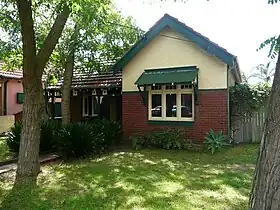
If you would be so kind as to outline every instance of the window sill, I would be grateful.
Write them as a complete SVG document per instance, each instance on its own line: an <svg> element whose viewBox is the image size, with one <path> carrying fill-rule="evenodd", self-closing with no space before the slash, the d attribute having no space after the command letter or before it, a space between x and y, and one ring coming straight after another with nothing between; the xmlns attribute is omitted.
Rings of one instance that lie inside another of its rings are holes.
<svg viewBox="0 0 280 210"><path fill-rule="evenodd" d="M148 120L148 124L159 125L165 125L180 126L192 126L194 125L194 121L171 121L155 120Z"/></svg>

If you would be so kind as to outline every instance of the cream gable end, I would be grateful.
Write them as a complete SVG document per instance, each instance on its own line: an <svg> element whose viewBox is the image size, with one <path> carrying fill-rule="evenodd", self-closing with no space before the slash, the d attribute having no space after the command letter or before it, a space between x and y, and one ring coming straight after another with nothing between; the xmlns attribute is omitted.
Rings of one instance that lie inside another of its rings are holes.
<svg viewBox="0 0 280 210"><path fill-rule="evenodd" d="M178 33L166 27L162 32L147 44L123 69L122 74L122 89L124 92L133 91L138 91L135 82L144 71L146 69L163 68L185 66L196 66L199 68L198 79L198 85L199 89L223 89L227 88L227 64L221 61L214 56L209 54L194 43L188 40Z"/></svg>

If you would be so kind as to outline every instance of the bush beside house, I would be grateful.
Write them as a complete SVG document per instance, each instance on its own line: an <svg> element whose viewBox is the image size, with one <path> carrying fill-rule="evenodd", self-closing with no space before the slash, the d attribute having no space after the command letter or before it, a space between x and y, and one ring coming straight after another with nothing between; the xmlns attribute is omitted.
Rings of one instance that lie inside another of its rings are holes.
<svg viewBox="0 0 280 210"><path fill-rule="evenodd" d="M103 120L97 120L93 123L85 122L77 122L71 123L65 126L61 126L60 122L49 120L42 123L41 128L40 153L52 151L58 151L64 159L75 158L80 158L85 157L91 155L95 155L100 154L108 150L112 146L119 142L121 138L122 134L121 126L117 123ZM20 141L20 137L22 126L20 123L15 123L11 130L7 139L7 144L11 152L18 153L19 149Z"/></svg>
<svg viewBox="0 0 280 210"><path fill-rule="evenodd" d="M131 136L130 140L134 149L149 148L160 148L168 150L179 150L183 149L191 151L199 151L203 150L203 146L202 144L194 143L190 140L186 139L186 133L184 129L178 128L179 129L173 128L169 128L167 129L162 129L156 130L149 132L140 132L139 134Z"/></svg>

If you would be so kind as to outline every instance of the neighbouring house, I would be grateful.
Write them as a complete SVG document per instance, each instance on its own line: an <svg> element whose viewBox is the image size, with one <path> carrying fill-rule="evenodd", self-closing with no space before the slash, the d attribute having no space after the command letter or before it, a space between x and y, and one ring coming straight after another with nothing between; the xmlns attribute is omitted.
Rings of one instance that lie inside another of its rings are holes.
<svg viewBox="0 0 280 210"><path fill-rule="evenodd" d="M1 71L0 69L0 134L8 131L12 125L13 125L15 120L15 116L14 115L22 111L23 97L22 77L22 73L17 71L13 72L7 71Z"/></svg>
<svg viewBox="0 0 280 210"><path fill-rule="evenodd" d="M160 128L180 127L185 129L187 138L200 141L204 139L205 133L212 129L217 131L222 130L224 134L228 134L229 130L229 96L228 87L241 82L241 76L238 63L237 58L226 50L170 15L166 14L116 63L114 67L115 71L122 72L122 124L125 137L144 131L148 131Z"/></svg>
<svg viewBox="0 0 280 210"><path fill-rule="evenodd" d="M121 121L121 80L122 82L121 74L118 73L116 74L112 72L99 74L95 73L74 73L72 81L71 100L70 111L71 109L71 121L78 121L100 119L105 119L113 121ZM50 114L53 118L58 119L61 117L61 86L63 82L62 81L55 85L50 85L46 88L48 98Z"/></svg>
<svg viewBox="0 0 280 210"><path fill-rule="evenodd" d="M17 72L4 71L0 71L0 116L5 115L13 115L17 113L22 111L23 97L22 76L22 72L16 71Z"/></svg>

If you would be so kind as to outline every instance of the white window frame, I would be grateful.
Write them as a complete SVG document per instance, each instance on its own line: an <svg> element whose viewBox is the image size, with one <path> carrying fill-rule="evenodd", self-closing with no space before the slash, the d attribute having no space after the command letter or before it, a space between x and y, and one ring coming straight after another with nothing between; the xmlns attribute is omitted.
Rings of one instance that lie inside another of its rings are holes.
<svg viewBox="0 0 280 210"><path fill-rule="evenodd" d="M194 89L193 87L189 89L181 89L181 85L177 85L175 89L170 90L166 90L166 85L162 85L162 86L161 90L152 90L152 88L150 85L148 88L149 95L148 100L148 119L150 120L163 121L194 121L194 109L195 105L194 100ZM192 96L192 117L181 117L181 95L183 94L191 94ZM166 117L166 95L169 94L176 94L177 117ZM152 106L152 95L155 94L160 94L161 96L161 108L162 106L161 112L161 116L163 117L152 117L152 110L151 112Z"/></svg>
<svg viewBox="0 0 280 210"><path fill-rule="evenodd" d="M94 117L99 115L97 114L95 114L94 104L94 100L95 96L83 96L82 103L82 113L83 117ZM89 97L91 97L92 103L91 109L92 111L90 116L89 113L89 109L88 111L88 113L86 113L85 107L86 99L87 97L88 105L87 107L89 107L87 108L90 109L89 105L90 105L89 101Z"/></svg>

